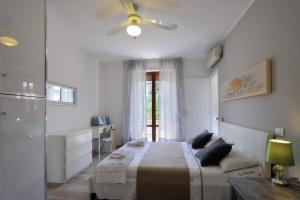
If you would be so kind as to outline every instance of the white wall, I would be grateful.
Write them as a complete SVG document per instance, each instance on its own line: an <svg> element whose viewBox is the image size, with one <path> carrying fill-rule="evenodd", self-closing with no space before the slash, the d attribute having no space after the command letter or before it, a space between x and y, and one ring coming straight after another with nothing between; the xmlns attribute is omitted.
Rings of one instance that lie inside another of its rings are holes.
<svg viewBox="0 0 300 200"><path fill-rule="evenodd" d="M102 63L103 69L103 77L102 81L104 89L103 100L103 114L108 115L110 118L111 123L116 124L117 144L121 144L121 128L122 120L123 86L123 63L121 62L110 62L108 63Z"/></svg>
<svg viewBox="0 0 300 200"><path fill-rule="evenodd" d="M187 140L192 138L204 130L209 130L209 78L185 78L184 82L185 94L185 100L186 116L184 126L185 139Z"/></svg>
<svg viewBox="0 0 300 200"><path fill-rule="evenodd" d="M121 140L122 109L123 97L123 62L100 62L99 67L103 72L103 77L100 81L103 85L104 89L104 93L102 97L103 101L103 114L110 116L112 123L116 124L117 128L117 143L120 144ZM208 106L206 112L204 107L200 107L205 104L202 104L195 99L193 101L191 98L193 94L192 93L198 94L202 94L207 97L209 96L208 85L202 87L208 87L203 92L200 85L198 88L193 85L193 89L190 90L186 87L184 88L188 91L187 96L187 103L190 103L194 105L186 105L186 107L190 109L191 115L187 119L184 126L187 127L188 137L190 137L202 131L206 123L201 120L208 121ZM208 80L208 75L209 73L207 69L204 65L204 62L200 60L184 60L184 76L185 82L189 85L194 82L199 83L202 81ZM207 120L204 116L203 113L199 113L202 111L207 113ZM202 97L197 96L197 100ZM192 111L191 108L196 108ZM200 117L199 120L195 118ZM209 128L207 123L207 127L205 129Z"/></svg>
<svg viewBox="0 0 300 200"><path fill-rule="evenodd" d="M193 79L204 78L208 78L209 74L209 70L208 69L205 65L205 60L184 60L183 67L184 65L184 78L187 79Z"/></svg>
<svg viewBox="0 0 300 200"><path fill-rule="evenodd" d="M90 117L93 115L102 114L110 116L111 122L115 124L117 129L117 143L121 144L122 105L123 101L123 62L97 62L96 59L80 49L76 42L76 38L73 38L72 29L63 20L64 18L54 11L51 5L51 0L48 4L48 80L52 82L68 85L77 88L77 105L73 106L59 106L51 104L47 104L47 132L59 131L61 130L81 128L90 126ZM206 67L204 67L204 62L200 60L184 60L184 76L186 84L185 88L187 92L186 97L187 118L184 125L187 132L187 137L189 138L205 129L209 128L207 123L208 117L208 111L206 111L206 97L208 97L208 86L206 82L209 73ZM196 85L204 83L198 87Z"/></svg>
<svg viewBox="0 0 300 200"><path fill-rule="evenodd" d="M210 131L218 135L219 131L219 120L216 120L216 118L219 118L219 80L218 69L216 69L210 73L209 80L210 89L209 94L210 92L209 99L209 107L210 107L209 111L209 115Z"/></svg>
<svg viewBox="0 0 300 200"><path fill-rule="evenodd" d="M184 77L185 99L186 117L184 123L184 131L186 140L190 139L192 138L206 129L209 129L209 80L208 76L209 72L208 68L205 65L205 60L184 60Z"/></svg>
<svg viewBox="0 0 300 200"><path fill-rule="evenodd" d="M95 114L97 114L99 109L98 105L102 105L99 99L98 77L100 68L98 66L97 60L79 48L76 44L76 39L72 37L72 32L62 20L63 18L59 16L51 6L51 2L48 2L48 30L47 34L48 44L48 80L52 82L68 85L77 88L77 105L67 106L60 106L52 104L47 104L47 132L59 131L63 130L90 127L90 117Z"/></svg>
<svg viewBox="0 0 300 200"><path fill-rule="evenodd" d="M98 112L99 110L98 114L100 114L104 113L104 97L105 93L104 84L104 65L100 62L98 62L98 72L97 76L98 75L97 79L98 91Z"/></svg>
<svg viewBox="0 0 300 200"><path fill-rule="evenodd" d="M293 147L296 167L289 167L289 175L300 178L300 153L299 149L300 143L300 95L299 90L300 80L299 76L300 72L299 60L300 44L300 11L300 0L289 0L285 1L279 0L256 0L229 35L225 41L224 48L224 57L218 65L220 80L223 81L229 78L239 72L266 58L273 58L272 79L272 94L225 102L220 103L220 113L225 121L243 126L265 130L273 133L275 127L282 127L286 129L286 138L293 142Z"/></svg>

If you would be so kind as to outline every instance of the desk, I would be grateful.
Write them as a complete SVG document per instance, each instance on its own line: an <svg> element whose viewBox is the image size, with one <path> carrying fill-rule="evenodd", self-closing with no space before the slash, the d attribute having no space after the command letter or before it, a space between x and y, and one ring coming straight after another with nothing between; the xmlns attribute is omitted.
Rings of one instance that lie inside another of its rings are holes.
<svg viewBox="0 0 300 200"><path fill-rule="evenodd" d="M100 160L100 153L101 145L100 147L101 141L101 134L103 134L104 133L106 128L112 127L111 136L112 146L112 150L115 150L116 146L115 137L115 131L116 133L115 125L101 125L99 126L93 126L92 129L92 138L98 139L98 157Z"/></svg>

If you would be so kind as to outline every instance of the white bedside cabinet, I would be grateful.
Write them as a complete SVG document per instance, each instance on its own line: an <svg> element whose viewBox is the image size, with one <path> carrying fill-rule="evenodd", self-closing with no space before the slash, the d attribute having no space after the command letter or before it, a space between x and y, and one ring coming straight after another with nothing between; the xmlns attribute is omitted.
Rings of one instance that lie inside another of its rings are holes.
<svg viewBox="0 0 300 200"><path fill-rule="evenodd" d="M76 175L81 171L89 166L92 162L92 129L81 129L79 130L72 130L47 134L47 182L52 183L63 183L72 177Z"/></svg>

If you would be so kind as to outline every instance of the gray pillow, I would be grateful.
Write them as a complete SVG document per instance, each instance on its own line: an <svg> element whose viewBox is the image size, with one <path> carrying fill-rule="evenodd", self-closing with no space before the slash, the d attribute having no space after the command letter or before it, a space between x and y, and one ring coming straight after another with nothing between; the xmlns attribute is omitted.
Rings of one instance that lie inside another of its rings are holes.
<svg viewBox="0 0 300 200"><path fill-rule="evenodd" d="M225 157L226 157L229 152L230 152L232 148L232 144L229 144L225 142L222 138L219 138L212 144L208 147L204 148L197 152L195 156L199 159L202 166L205 166L218 165L221 160Z"/></svg>
<svg viewBox="0 0 300 200"><path fill-rule="evenodd" d="M198 148L202 148L211 140L213 133L210 133L206 130L204 131L200 134L193 138L192 143L192 148L196 149Z"/></svg>

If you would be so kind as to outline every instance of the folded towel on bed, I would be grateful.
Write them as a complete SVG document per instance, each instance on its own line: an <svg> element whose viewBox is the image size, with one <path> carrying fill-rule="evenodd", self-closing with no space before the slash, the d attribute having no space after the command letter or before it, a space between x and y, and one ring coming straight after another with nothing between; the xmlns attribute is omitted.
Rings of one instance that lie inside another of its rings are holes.
<svg viewBox="0 0 300 200"><path fill-rule="evenodd" d="M145 142L144 140L134 140L132 141L127 143L127 146L136 147L143 147Z"/></svg>
<svg viewBox="0 0 300 200"><path fill-rule="evenodd" d="M122 184L127 183L127 170L129 165L131 161L134 157L134 155L132 152L120 150L117 150L101 162L99 164L96 169L96 183L109 183Z"/></svg>

